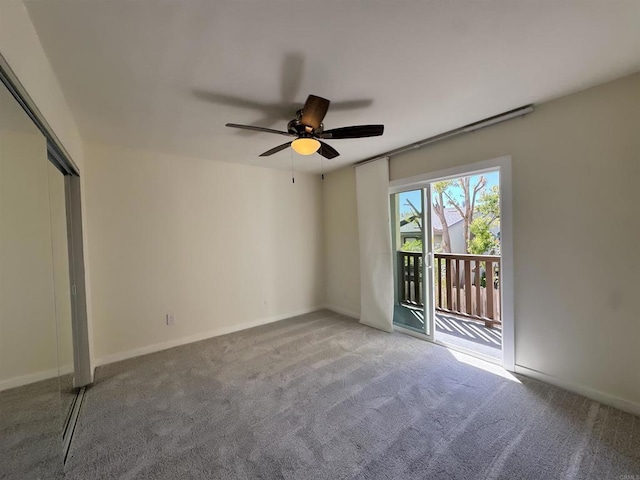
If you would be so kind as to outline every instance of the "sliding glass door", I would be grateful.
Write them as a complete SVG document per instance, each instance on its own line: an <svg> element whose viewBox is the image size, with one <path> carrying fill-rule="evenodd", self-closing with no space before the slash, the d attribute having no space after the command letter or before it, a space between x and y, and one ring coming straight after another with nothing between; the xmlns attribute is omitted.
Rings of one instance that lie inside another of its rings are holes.
<svg viewBox="0 0 640 480"><path fill-rule="evenodd" d="M394 256L394 284L395 288L394 305L394 325L428 336L432 341L434 328L432 256L433 252L431 226L430 189L428 188L392 193L390 198L391 206L392 236Z"/></svg>

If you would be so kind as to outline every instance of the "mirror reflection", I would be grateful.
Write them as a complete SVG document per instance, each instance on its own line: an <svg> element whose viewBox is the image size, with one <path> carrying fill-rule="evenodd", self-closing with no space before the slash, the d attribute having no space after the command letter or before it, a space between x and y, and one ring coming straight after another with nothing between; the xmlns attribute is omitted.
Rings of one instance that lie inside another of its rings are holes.
<svg viewBox="0 0 640 480"><path fill-rule="evenodd" d="M58 478L63 473L62 438L75 396L73 385L73 349L71 322L71 301L64 176L48 159L46 139L6 88L0 83L0 453L1 477L9 479Z"/></svg>
<svg viewBox="0 0 640 480"><path fill-rule="evenodd" d="M73 357L71 295L69 265L69 254L67 238L67 225L64 176L52 163L48 162L49 195L50 205L52 254L53 266L56 318L57 345L61 402L61 427L64 433L65 426L69 420L76 393L73 382Z"/></svg>

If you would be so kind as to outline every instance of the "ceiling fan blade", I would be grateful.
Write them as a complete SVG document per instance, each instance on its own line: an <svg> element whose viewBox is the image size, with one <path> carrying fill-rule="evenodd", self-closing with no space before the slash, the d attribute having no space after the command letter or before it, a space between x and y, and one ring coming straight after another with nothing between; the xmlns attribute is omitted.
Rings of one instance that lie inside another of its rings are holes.
<svg viewBox="0 0 640 480"><path fill-rule="evenodd" d="M193 89L192 94L197 98L204 101L241 108L243 108L260 111L269 107L269 104L267 104L231 95L223 94L211 91L197 89Z"/></svg>
<svg viewBox="0 0 640 480"><path fill-rule="evenodd" d="M361 125L355 126L344 127L328 130L316 135L317 137L325 139L339 139L360 138L378 136L382 135L384 131L384 125Z"/></svg>
<svg viewBox="0 0 640 480"><path fill-rule="evenodd" d="M235 124L231 123L227 123L226 126L229 127L247 130L257 131L260 132L277 134L294 137L298 135L296 135L288 132L271 129L263 127L247 125Z"/></svg>
<svg viewBox="0 0 640 480"><path fill-rule="evenodd" d="M374 103L372 99L361 99L359 100L353 100L345 101L331 102L331 108L333 112L338 111L350 110L354 109L365 108L370 106Z"/></svg>
<svg viewBox="0 0 640 480"><path fill-rule="evenodd" d="M319 128L328 110L330 104L329 100L313 95L309 95L302 110L303 110L302 119L301 117L300 123L314 130Z"/></svg>
<svg viewBox="0 0 640 480"><path fill-rule="evenodd" d="M269 156L273 154L283 150L287 148L291 145L292 142L287 142L287 143L280 145L269 150L259 155L259 156L263 157L265 156Z"/></svg>
<svg viewBox="0 0 640 480"><path fill-rule="evenodd" d="M329 145L323 142L320 142L321 145L319 150L318 151L319 154L328 159L332 159L340 155L339 152Z"/></svg>

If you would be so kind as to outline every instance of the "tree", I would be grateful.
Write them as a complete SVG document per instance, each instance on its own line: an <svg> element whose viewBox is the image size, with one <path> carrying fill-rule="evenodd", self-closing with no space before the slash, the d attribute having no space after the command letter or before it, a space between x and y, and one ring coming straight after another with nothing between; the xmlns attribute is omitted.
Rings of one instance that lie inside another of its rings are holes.
<svg viewBox="0 0 640 480"><path fill-rule="evenodd" d="M468 246L471 239L470 225L473 221L476 199L479 192L483 190L486 184L486 178L481 175L475 185L471 187L471 177L465 177L457 179L452 184L463 189L463 201L462 205L457 199L454 199L449 191L445 190L444 194L449 199L449 204L459 212L463 219L463 232L464 242L467 247L468 254Z"/></svg>
<svg viewBox="0 0 640 480"><path fill-rule="evenodd" d="M490 224L486 217L478 217L480 218L475 218L470 226L471 238L467 247L468 253L480 255L494 251L499 247L498 241L497 240L490 230Z"/></svg>
<svg viewBox="0 0 640 480"><path fill-rule="evenodd" d="M448 225L446 220L444 199L445 191L450 187L453 182L451 181L441 181L433 183L433 189L435 193L434 197L432 201L433 210L439 218L442 225L442 251L446 253L451 253L451 245Z"/></svg>
<svg viewBox="0 0 640 480"><path fill-rule="evenodd" d="M451 248L449 230L445 214L445 197L447 201L447 205L454 207L459 213L463 220L463 234L465 246L468 246L471 239L471 235L470 226L473 221L475 210L477 196L485 187L487 179L481 175L475 185L471 185L471 177L465 177L453 180L436 182L433 185L435 193L433 200L433 209L438 216L442 224L443 230L443 238L442 247L444 252L451 252ZM456 198L453 189L462 188L462 201Z"/></svg>
<svg viewBox="0 0 640 480"><path fill-rule="evenodd" d="M421 223L422 214L413 204L409 199L406 199L406 205L411 209L411 213L405 213L402 218L400 222L400 226L404 226L404 225L409 223L414 222L418 225L418 227L421 232L423 231Z"/></svg>
<svg viewBox="0 0 640 480"><path fill-rule="evenodd" d="M477 254L484 254L488 252L494 253L499 252L500 246L499 240L495 237L491 231L491 227L500 221L500 211L499 190L499 186L493 186L489 192L484 191L481 195L477 210L479 216L473 220L470 226L470 232L471 236L467 247L468 253Z"/></svg>
<svg viewBox="0 0 640 480"><path fill-rule="evenodd" d="M402 251L409 252L423 252L423 247L422 240L418 239L413 239L413 238L405 241L401 248Z"/></svg>
<svg viewBox="0 0 640 480"><path fill-rule="evenodd" d="M482 192L477 210L481 214L489 219L489 223L492 224L497 221L499 221L500 215L500 195L498 186L494 185L491 190Z"/></svg>
<svg viewBox="0 0 640 480"><path fill-rule="evenodd" d="M442 252L451 253L451 244L449 228L446 217L446 210L447 206L455 208L463 219L463 234L466 253L474 253L479 254L499 248L499 242L490 231L495 222L499 222L500 211L499 194L499 186L493 186L489 192L485 191L487 180L482 174L472 185L471 177L466 177L433 183L432 210L438 217L442 226ZM423 231L421 223L422 213L407 198L406 204L412 210L404 215L399 225L403 226L414 221L418 226L419 230ZM419 245L406 242L402 250L417 249ZM462 195L456 195L455 189L462 189ZM474 218L478 214L478 219Z"/></svg>
<svg viewBox="0 0 640 480"><path fill-rule="evenodd" d="M423 233L423 230L421 222L422 218L422 213L413 204L409 199L406 199L406 204L410 209L411 211L404 214L400 222L400 227L413 222L418 226L420 232ZM401 251L422 252L423 250L422 240L418 239L411 239L406 241L401 247Z"/></svg>

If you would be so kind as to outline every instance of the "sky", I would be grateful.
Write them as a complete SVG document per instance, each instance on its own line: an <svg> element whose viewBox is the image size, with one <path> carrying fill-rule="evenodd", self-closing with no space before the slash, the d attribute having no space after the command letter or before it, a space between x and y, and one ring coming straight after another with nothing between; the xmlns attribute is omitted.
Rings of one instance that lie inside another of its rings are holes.
<svg viewBox="0 0 640 480"><path fill-rule="evenodd" d="M415 190L413 191L400 193L400 215L411 211L410 207L405 203L408 198L416 208L421 209L421 190ZM497 170L493 172L485 173L481 174L488 180L484 189L488 190L493 186L499 184L499 174ZM459 187L451 190L462 204L463 196L462 189ZM481 175L473 175L471 178L471 185L475 185ZM432 192L432 196L436 193Z"/></svg>

